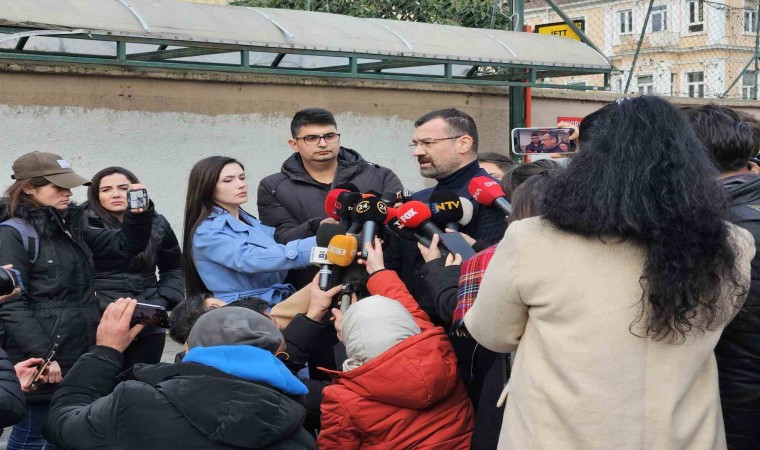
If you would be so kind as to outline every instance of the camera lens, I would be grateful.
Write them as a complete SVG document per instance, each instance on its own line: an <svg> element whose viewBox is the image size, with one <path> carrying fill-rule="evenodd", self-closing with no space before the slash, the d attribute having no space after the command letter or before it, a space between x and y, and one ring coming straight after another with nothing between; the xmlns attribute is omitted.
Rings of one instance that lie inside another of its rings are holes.
<svg viewBox="0 0 760 450"><path fill-rule="evenodd" d="M0 295L7 295L12 293L17 286L17 282L14 274L6 269L0 267Z"/></svg>

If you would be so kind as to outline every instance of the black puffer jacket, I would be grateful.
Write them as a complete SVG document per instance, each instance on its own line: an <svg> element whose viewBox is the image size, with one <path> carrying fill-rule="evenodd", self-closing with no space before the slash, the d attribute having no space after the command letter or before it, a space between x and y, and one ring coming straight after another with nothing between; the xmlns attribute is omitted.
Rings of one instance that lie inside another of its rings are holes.
<svg viewBox="0 0 760 450"><path fill-rule="evenodd" d="M742 308L733 320L724 330L715 351L718 365L721 400L729 449L756 449L760 448L760 389L760 176L756 176L746 181L732 177L725 185L731 204L732 219L737 225L750 231L754 237L757 252L751 263L751 285L749 294Z"/></svg>
<svg viewBox="0 0 760 450"><path fill-rule="evenodd" d="M150 243L140 255L134 256L125 251L120 257L103 258L96 254L94 255L95 276L94 285L102 311L110 303L121 297L131 297L141 302L165 307L170 310L184 299L184 281L181 268L181 249L175 234L167 220L160 213L153 217ZM102 220L85 203L87 226L99 229L119 229ZM159 277L155 276L158 268Z"/></svg>
<svg viewBox="0 0 760 450"><path fill-rule="evenodd" d="M298 402L272 388L236 377L211 367L193 363L161 364L151 366L137 365L134 370L135 381L127 381L116 386L116 378L122 367L122 355L114 349L98 346L81 358L53 399L45 430L46 439L58 446L71 449L184 449L280 449L295 450L316 449L315 441L301 426L305 412Z"/></svg>
<svg viewBox="0 0 760 450"><path fill-rule="evenodd" d="M6 353L0 348L0 434L2 434L3 428L14 425L20 421L24 416L26 412L26 408L23 394L15 370L13 363L9 361Z"/></svg>
<svg viewBox="0 0 760 450"><path fill-rule="evenodd" d="M26 292L15 298L7 300L0 306L0 320L5 332L5 347L12 362L17 363L32 357L43 357L51 346L55 335L60 336L58 353L55 359L60 365L64 377L79 357L95 343L95 334L100 315L93 288L93 253L105 258L117 258L126 253L139 254L148 242L153 211L140 214L126 214L124 231L83 228L83 210L77 206L68 207L66 221L52 207L32 208L22 205L16 211L15 216L32 224L40 237L39 257L31 264L19 232L11 227L0 227L0 265L11 264L21 273ZM43 383L35 394L27 394L27 402L48 401L56 385ZM7 215L3 214L1 220L7 220Z"/></svg>

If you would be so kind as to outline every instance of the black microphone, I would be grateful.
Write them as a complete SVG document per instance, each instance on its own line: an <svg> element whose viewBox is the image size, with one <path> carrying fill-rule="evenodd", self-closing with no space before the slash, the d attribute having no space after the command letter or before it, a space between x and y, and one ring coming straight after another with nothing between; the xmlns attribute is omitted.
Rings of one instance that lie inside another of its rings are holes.
<svg viewBox="0 0 760 450"><path fill-rule="evenodd" d="M387 228L393 233L403 239L408 240L416 241L421 244L425 247L429 248L432 243L430 239L415 232L411 229L406 227L402 224L400 222L397 217L394 217L386 224Z"/></svg>
<svg viewBox="0 0 760 450"><path fill-rule="evenodd" d="M346 229L339 225L327 223L320 225L316 237L317 246L312 249L310 263L320 266L319 277L319 286L321 290L325 291L329 290L333 265L328 258L328 250L329 244L334 236L345 234Z"/></svg>
<svg viewBox="0 0 760 450"><path fill-rule="evenodd" d="M464 212L461 200L458 194L452 191L444 190L437 190L432 193L430 197L429 204L432 215L431 220L437 225L445 229L448 228L458 232L459 229L459 222L462 218Z"/></svg>
<svg viewBox="0 0 760 450"><path fill-rule="evenodd" d="M363 199L361 193L356 192L342 192L338 195L335 207L336 213L340 218L341 225L347 228L351 227L352 212L356 204Z"/></svg>
<svg viewBox="0 0 760 450"><path fill-rule="evenodd" d="M354 222L362 224L362 229L361 252L362 258L367 258L368 254L366 244L372 245L376 234L378 224L384 223L388 213L387 205L376 197L368 197L357 203L353 213L354 218Z"/></svg>

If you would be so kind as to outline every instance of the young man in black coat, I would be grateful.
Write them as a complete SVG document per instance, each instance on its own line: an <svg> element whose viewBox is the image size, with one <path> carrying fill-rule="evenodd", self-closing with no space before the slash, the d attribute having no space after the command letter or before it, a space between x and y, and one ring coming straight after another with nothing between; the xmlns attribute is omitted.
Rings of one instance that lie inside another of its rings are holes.
<svg viewBox="0 0 760 450"><path fill-rule="evenodd" d="M119 299L107 308L97 332L97 345L77 361L54 396L45 429L46 438L57 445L71 449L127 449L146 448L219 449L245 448L254 449L316 449L315 441L302 427L305 409L296 399L306 393L306 389L274 355L283 345L283 338L274 322L262 315L244 308L224 307L204 314L193 327L188 342L189 350L182 363L134 367L133 380L116 383L122 364L122 353L143 326L129 327L136 300Z"/></svg>
<svg viewBox="0 0 760 450"><path fill-rule="evenodd" d="M749 294L740 311L724 330L715 350L718 365L721 401L728 446L730 450L757 450L760 446L760 347L760 253L751 262L751 284ZM729 200L731 221L751 232L755 240L756 250L760 252L760 175L754 171L758 167L750 165L750 159L755 156L758 143L754 142L752 125L742 120L741 116L729 108L716 105L707 105L684 109L698 136L712 154L720 172L719 181L724 187Z"/></svg>

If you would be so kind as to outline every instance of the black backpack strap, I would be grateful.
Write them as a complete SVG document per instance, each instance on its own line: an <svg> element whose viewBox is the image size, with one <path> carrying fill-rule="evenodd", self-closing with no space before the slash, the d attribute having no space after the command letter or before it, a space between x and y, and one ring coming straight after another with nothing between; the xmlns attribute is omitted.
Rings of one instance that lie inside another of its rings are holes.
<svg viewBox="0 0 760 450"><path fill-rule="evenodd" d="M18 218L12 218L0 223L0 226L7 226L16 229L20 234L22 238L22 242L27 251L29 262L33 264L37 259L39 255L39 250L40 246L39 241L39 236L36 229L28 222Z"/></svg>

